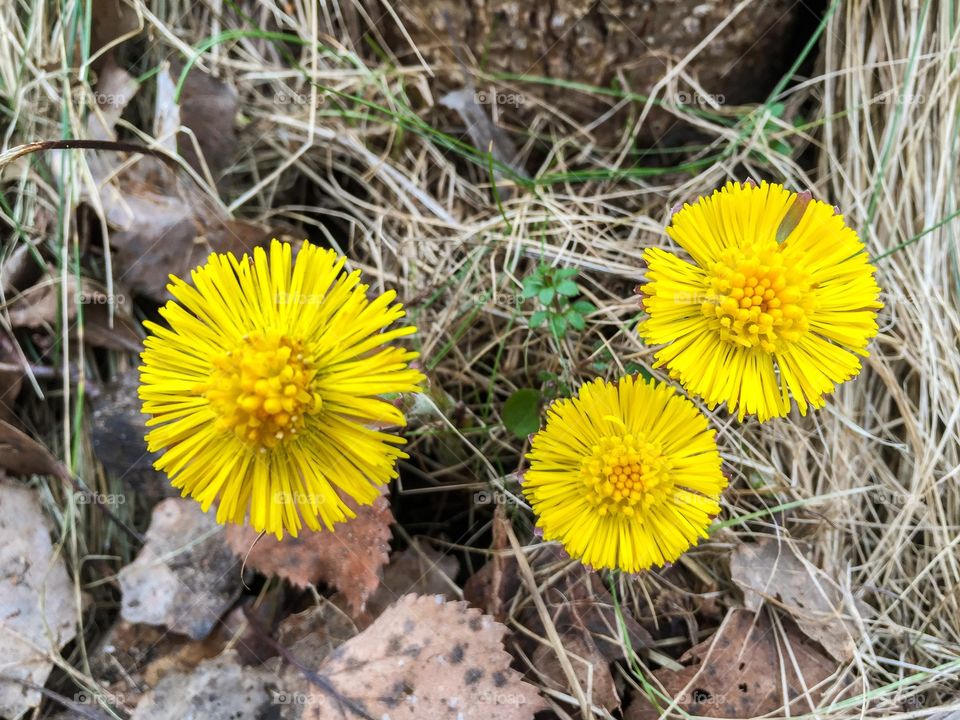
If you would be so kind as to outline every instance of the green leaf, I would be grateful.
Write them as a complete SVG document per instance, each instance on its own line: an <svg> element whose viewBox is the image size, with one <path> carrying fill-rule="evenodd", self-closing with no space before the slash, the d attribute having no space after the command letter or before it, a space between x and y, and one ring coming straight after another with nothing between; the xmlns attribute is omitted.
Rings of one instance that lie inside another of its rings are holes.
<svg viewBox="0 0 960 720"><path fill-rule="evenodd" d="M585 330L586 322L582 315L578 314L575 310L571 309L565 315L567 321L571 327L579 331Z"/></svg>
<svg viewBox="0 0 960 720"><path fill-rule="evenodd" d="M533 297L539 289L543 287L543 280L539 275L533 274L523 278L523 286L524 292L531 292L530 297Z"/></svg>
<svg viewBox="0 0 960 720"><path fill-rule="evenodd" d="M505 402L501 414L504 425L507 429L520 439L524 439L539 429L540 425L539 409L541 397L540 391L532 388L523 388L514 392Z"/></svg>
<svg viewBox="0 0 960 720"><path fill-rule="evenodd" d="M594 312L597 308L589 300L581 299L572 303L571 307L581 315L585 315Z"/></svg>
<svg viewBox="0 0 960 720"><path fill-rule="evenodd" d="M536 286L528 285L525 283L521 293L521 299L529 299L533 298L537 296L542 286Z"/></svg>
<svg viewBox="0 0 960 720"><path fill-rule="evenodd" d="M646 381L654 380L655 378L653 374L648 369L633 362L628 362L625 367L625 371L627 375L639 374Z"/></svg>
<svg viewBox="0 0 960 720"><path fill-rule="evenodd" d="M574 267L569 267L565 268L559 268L555 270L554 277L559 280L571 279L575 277L578 273L578 269Z"/></svg>
<svg viewBox="0 0 960 720"><path fill-rule="evenodd" d="M565 296L572 297L580 294L580 289L576 282L572 280L562 280L554 286L557 292L558 293Z"/></svg>
<svg viewBox="0 0 960 720"><path fill-rule="evenodd" d="M553 287L545 287L539 291L538 296L539 299L542 304L547 305L554 299L556 292Z"/></svg>
<svg viewBox="0 0 960 720"><path fill-rule="evenodd" d="M565 335L568 323L565 317L561 315L552 315L550 319L550 327L554 335L559 338Z"/></svg>
<svg viewBox="0 0 960 720"><path fill-rule="evenodd" d="M539 310L534 312L531 316L529 322L529 328L536 328L542 326L546 320L547 316L547 312L543 310Z"/></svg>

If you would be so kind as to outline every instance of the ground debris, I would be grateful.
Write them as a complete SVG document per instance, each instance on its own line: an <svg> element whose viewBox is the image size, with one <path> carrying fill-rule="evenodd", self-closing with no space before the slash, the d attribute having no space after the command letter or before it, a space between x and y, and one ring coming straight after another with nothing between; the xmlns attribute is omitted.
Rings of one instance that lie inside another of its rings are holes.
<svg viewBox="0 0 960 720"><path fill-rule="evenodd" d="M37 491L0 475L0 652L5 680L0 678L0 717L17 717L39 703L42 697L39 691L20 682L43 687L62 646L75 638L78 617L73 584L68 576L62 557L54 551L47 522L42 512Z"/></svg>
<svg viewBox="0 0 960 720"><path fill-rule="evenodd" d="M317 672L331 684L325 691L315 687L304 714L305 720L324 720L335 717L343 706L356 708L375 718L389 717L393 720L485 720L494 716L500 720L532 720L534 714L546 706L534 687L524 682L518 673L510 668L510 657L501 646L506 627L462 602L445 602L442 597L406 595L390 607L364 632L343 644L321 664Z"/></svg>
<svg viewBox="0 0 960 720"><path fill-rule="evenodd" d="M164 677L140 702L131 716L131 720L259 720L269 716L275 702L272 675L264 670L242 666L234 652L228 651L216 658L202 662L189 674L172 673Z"/></svg>
<svg viewBox="0 0 960 720"><path fill-rule="evenodd" d="M321 581L334 586L346 597L354 614L362 613L367 599L379 586L381 572L389 557L390 528L393 518L387 498L381 495L372 506L360 506L349 497L344 500L357 516L337 525L331 531L324 529L318 532L304 529L297 538L286 536L282 541L266 534L258 538L259 533L248 526L230 525L227 529L227 541L235 554L244 559L247 566L267 575L282 577L298 587L308 587Z"/></svg>
<svg viewBox="0 0 960 720"><path fill-rule="evenodd" d="M805 634L820 643L835 660L848 663L854 656L856 647L854 639L856 630L853 620L845 615L843 595L838 585L823 572L799 555L791 542L779 542L772 538L763 538L755 543L745 543L738 545L731 559L731 573L733 581L743 590L747 608L756 611L765 599L787 611Z"/></svg>
<svg viewBox="0 0 960 720"><path fill-rule="evenodd" d="M662 686L668 698L675 699L679 709L687 713L720 718L750 718L773 713L783 706L785 697L790 699L790 714L803 714L815 708L825 689L821 683L835 672L838 664L803 635L791 621L785 617L776 628L767 611L756 614L747 610L731 610L715 634L686 652L679 660L688 665L681 670L662 669L654 673L655 685ZM645 696L638 695L625 711L624 720L654 720L662 715ZM657 699L662 711L671 700Z"/></svg>
<svg viewBox="0 0 960 720"><path fill-rule="evenodd" d="M211 632L219 619L231 604L239 583L239 562L225 545L225 527L216 524L213 511L204 514L196 501L171 497L155 506L144 545L134 562L122 569L119 575L122 598L121 615L125 620L163 626L194 639L202 639Z"/></svg>

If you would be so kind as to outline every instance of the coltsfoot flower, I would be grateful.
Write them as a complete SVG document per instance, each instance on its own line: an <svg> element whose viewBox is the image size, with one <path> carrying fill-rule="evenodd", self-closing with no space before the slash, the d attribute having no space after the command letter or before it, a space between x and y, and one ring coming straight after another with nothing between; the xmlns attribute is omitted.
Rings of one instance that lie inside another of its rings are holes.
<svg viewBox="0 0 960 720"><path fill-rule="evenodd" d="M139 393L150 430L146 437L149 450L162 452L155 466L168 474L173 485L200 502L205 511L218 500L217 521L242 524L248 514L252 528L282 537L284 529L295 537L303 525L315 531L354 516L339 494L369 505L379 496L379 486L394 478L404 439L371 426L404 425L404 414L380 395L418 391L424 376L407 364L418 354L389 343L416 331L410 326L386 329L405 314L391 290L369 301L358 271L346 273L344 258L305 242L293 262L291 245L274 240L268 254L261 247L239 259L231 254L215 254L192 274L192 284L173 276L168 287L174 298L159 311L170 327L148 321Z"/></svg>
<svg viewBox="0 0 960 720"><path fill-rule="evenodd" d="M721 471L721 459L706 417L686 398L667 385L626 377L612 383L600 379L584 384L576 397L553 403L544 428L534 436L523 486L545 540L558 540L571 556L594 568L620 569L630 573L676 560L681 554L707 536L707 527L720 509L717 498L728 483Z"/></svg>
<svg viewBox="0 0 960 720"><path fill-rule="evenodd" d="M647 282L642 286L643 306L650 316L639 325L639 333L648 343L666 346L656 352L656 366L664 366L688 391L703 398L711 408L723 403L742 420L749 413L762 421L789 413L792 397L803 415L809 406L822 408L825 394L859 373L868 342L877 333L878 287L863 244L832 206L786 190L783 186L765 183L731 183L675 213L666 233L689 255L689 260L656 247L644 252L648 265Z"/></svg>

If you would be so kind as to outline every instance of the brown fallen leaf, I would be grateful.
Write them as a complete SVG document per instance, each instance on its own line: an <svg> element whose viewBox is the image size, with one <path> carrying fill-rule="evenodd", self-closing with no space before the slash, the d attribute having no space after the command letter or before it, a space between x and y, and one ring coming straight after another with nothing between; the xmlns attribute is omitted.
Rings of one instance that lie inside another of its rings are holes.
<svg viewBox="0 0 960 720"><path fill-rule="evenodd" d="M24 381L24 372L20 357L16 352L12 341L4 335L0 335L0 421L9 422L16 416L14 405Z"/></svg>
<svg viewBox="0 0 960 720"><path fill-rule="evenodd" d="M802 714L815 709L825 689L819 685L836 671L838 664L798 630L795 624L785 617L781 622L782 634L774 626L767 612L758 615L746 610L731 610L714 635L684 653L679 661L690 664L681 670L661 669L653 674L669 698L676 700L678 709L686 713L721 718L751 718L778 712L787 697L791 714ZM662 710L657 710L645 696L637 695L624 714L624 720L653 720L659 717L670 701L658 700Z"/></svg>
<svg viewBox="0 0 960 720"><path fill-rule="evenodd" d="M0 469L6 470L15 475L45 474L67 478L67 474L61 463L56 460L46 447L23 432L5 421L0 420Z"/></svg>
<svg viewBox="0 0 960 720"><path fill-rule="evenodd" d="M110 232L114 278L117 288L164 302L170 298L166 289L169 274L185 277L213 252L245 253L270 239L272 232L255 224L229 218L224 207L190 177L157 158L143 155L131 163L119 152L90 152L86 156L98 189L97 199L85 198L88 204L102 211ZM230 113L228 96L235 91L228 87L215 91L220 82L206 77L197 67L190 71L179 106L173 99L175 79L167 68L157 75L156 116L160 144L174 154L179 140L185 158L199 164L191 137L179 129L190 128L207 163L215 175L232 162L235 110ZM114 124L139 87L127 72L107 62L98 81L96 96L104 101L87 117L86 137L96 139L115 139ZM49 167L56 173L58 163L52 162Z"/></svg>
<svg viewBox="0 0 960 720"><path fill-rule="evenodd" d="M181 156L203 176L205 165L216 182L233 161L237 147L235 120L238 109L238 94L234 87L218 80L194 66L187 75L181 91L179 106L175 105L171 95L167 100L172 106L167 112L178 120L178 124L191 131L178 133L176 146ZM171 86L175 86L180 77L182 68L178 63L166 69ZM200 156L196 151L199 146Z"/></svg>
<svg viewBox="0 0 960 720"><path fill-rule="evenodd" d="M144 440L147 429L145 423L147 417L141 411L141 404L138 398L139 374L136 368L132 368L108 383L94 401L91 426L91 436L94 452L106 470L119 479L128 488L143 496L154 500L179 495L178 491L172 486L166 474L153 468L153 462L160 454L147 452Z"/></svg>
<svg viewBox="0 0 960 720"><path fill-rule="evenodd" d="M501 646L506 627L462 602L444 602L443 597L407 595L389 608L364 632L340 646L319 668L318 673L330 682L330 693L314 687L306 705L303 720L328 720L353 718L350 708L362 708L366 715L377 718L388 717L392 720L485 720L529 720L546 705L533 686L524 682L518 673L510 668L511 658Z"/></svg>
<svg viewBox="0 0 960 720"><path fill-rule="evenodd" d="M855 640L856 626L844 607L843 595L837 584L822 571L798 555L792 543L771 538L761 538L758 542L741 544L735 550L731 558L731 573L733 581L744 591L746 608L757 611L765 599L777 605L789 613L803 632L821 644L833 658L840 662L848 662L854 657L856 646Z"/></svg>
<svg viewBox="0 0 960 720"><path fill-rule="evenodd" d="M199 642L159 627L117 619L100 640L95 651L90 653L91 673L108 697L115 700L115 704L128 710L133 709L143 694L169 672L187 672L202 660L215 656L223 650L223 643L213 644L210 637Z"/></svg>
<svg viewBox="0 0 960 720"><path fill-rule="evenodd" d="M342 644L356 635L358 629L347 613L330 600L322 599L319 604L304 611L289 616L281 622L276 634L277 641L297 662L297 666L291 665L284 657L274 657L267 661L263 667L277 676L277 685L288 702L280 703L279 720L300 720L304 704L301 700L309 697L317 691L304 672L302 668L315 669Z"/></svg>
<svg viewBox="0 0 960 720"><path fill-rule="evenodd" d="M387 498L381 495L372 506L359 506L350 498L343 499L356 514L355 518L334 526L334 530L314 532L304 529L297 538L285 537L282 541L265 534L258 539L258 533L248 526L228 525L226 537L229 545L237 556L245 559L246 565L266 575L281 577L300 587L308 587L320 582L334 586L346 596L354 614L362 613L367 598L379 587L381 572L389 557L390 528L393 518Z"/></svg>
<svg viewBox="0 0 960 720"><path fill-rule="evenodd" d="M42 512L37 491L0 475L0 648L3 654L1 674L7 679L0 679L0 717L18 717L39 703L42 697L40 692L17 681L43 687L53 666L52 658L59 654L60 648L75 637L77 614L74 590L61 555L54 551L47 522Z"/></svg>
<svg viewBox="0 0 960 720"><path fill-rule="evenodd" d="M2 291L4 300L8 300L21 291L35 283L45 269L45 266L37 249L27 242L22 242L6 253L0 264L0 287ZM43 238L43 231L39 231L39 235Z"/></svg>
<svg viewBox="0 0 960 720"><path fill-rule="evenodd" d="M584 694L589 702L611 712L620 707L620 700L610 668L610 660L599 649L588 634L571 630L561 634L562 651L566 654ZM536 673L546 685L562 692L568 692L568 680L557 655L557 649L550 645L539 645L533 655L531 664Z"/></svg>
<svg viewBox="0 0 960 720"><path fill-rule="evenodd" d="M405 594L431 595L444 595L455 600L456 585L454 581L459 569L459 562L456 557L433 548L427 539L414 537L407 548L394 554L384 570L380 585L367 601L364 613L354 618L358 629L365 629L389 606Z"/></svg>
<svg viewBox="0 0 960 720"><path fill-rule="evenodd" d="M120 570L119 579L122 596L121 616L124 620L162 626L195 639L201 639L210 634L219 619L232 603L239 579L239 562L226 545L224 528L215 521L215 511L202 512L198 503L190 499L170 498L155 505L145 544L133 562Z"/></svg>
<svg viewBox="0 0 960 720"><path fill-rule="evenodd" d="M69 276L64 284L51 272L35 285L11 299L8 309L11 326L33 328L44 327L53 329L60 317L65 298L66 319L72 337L77 338L78 332L74 325L78 315L78 304L83 305L83 327L85 343L95 346L135 352L140 351L142 333L123 295L116 296L120 304L115 304L111 327L109 299L103 288L90 279L82 278L78 281L73 275Z"/></svg>

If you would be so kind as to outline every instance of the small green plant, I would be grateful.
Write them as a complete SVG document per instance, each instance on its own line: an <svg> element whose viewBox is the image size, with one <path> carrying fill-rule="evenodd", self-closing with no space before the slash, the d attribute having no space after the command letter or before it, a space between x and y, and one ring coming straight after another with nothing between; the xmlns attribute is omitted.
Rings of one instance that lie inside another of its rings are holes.
<svg viewBox="0 0 960 720"><path fill-rule="evenodd" d="M585 316L597 308L586 299L580 298L581 290L575 279L577 274L577 268L557 268L539 262L534 271L523 280L523 289L521 295L523 299L535 299L540 306L530 317L529 326L535 328L547 325L556 338L563 338L569 329L582 330L586 327Z"/></svg>

